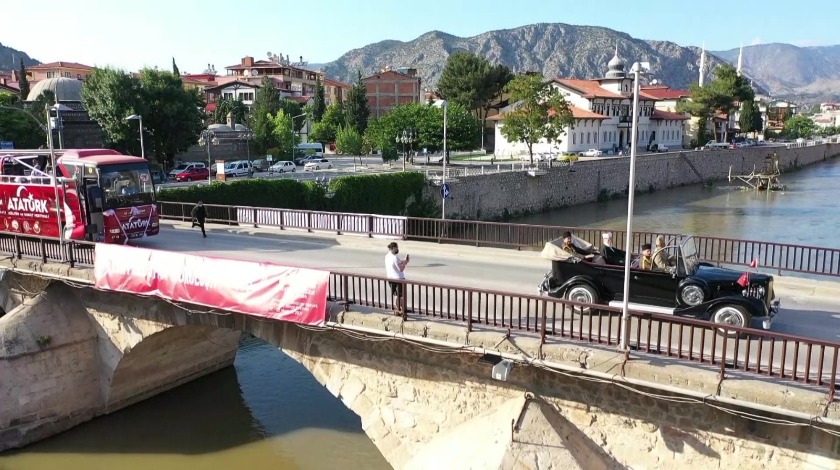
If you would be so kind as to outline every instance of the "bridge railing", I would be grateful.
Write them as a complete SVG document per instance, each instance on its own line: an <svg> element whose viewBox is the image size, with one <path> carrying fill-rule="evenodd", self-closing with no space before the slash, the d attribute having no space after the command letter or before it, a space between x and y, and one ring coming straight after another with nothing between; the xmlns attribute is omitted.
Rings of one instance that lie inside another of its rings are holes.
<svg viewBox="0 0 840 470"><path fill-rule="evenodd" d="M630 311L629 332L630 347L640 353L701 364L719 371L721 381L731 372L754 374L829 388L829 403L834 399L840 343L806 338L763 330L726 326L727 330L737 332L738 338L720 334L718 327L707 321L636 311ZM404 295L398 299L405 319L432 318L439 321L465 325L468 331L503 330L531 332L540 338L542 345L561 339L611 346L619 345L621 309L604 306L592 306L555 298L410 281L396 281L403 286ZM330 279L329 299L351 308L355 305L393 311L397 309L390 284L396 282L382 277L333 272ZM578 313L581 308L593 308L587 315Z"/></svg>
<svg viewBox="0 0 840 470"><path fill-rule="evenodd" d="M67 262L71 268L78 265L87 266L93 266L94 260L95 243L83 241L66 241L63 247L58 239L53 238L7 233L0 233L0 252L11 255L15 259L20 260L24 258L40 259L42 263L55 262Z"/></svg>

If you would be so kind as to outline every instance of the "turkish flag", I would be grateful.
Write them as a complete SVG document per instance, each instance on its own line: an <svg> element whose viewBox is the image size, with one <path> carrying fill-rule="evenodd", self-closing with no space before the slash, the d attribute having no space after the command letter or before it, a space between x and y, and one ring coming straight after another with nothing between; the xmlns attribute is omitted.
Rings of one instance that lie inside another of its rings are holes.
<svg viewBox="0 0 840 470"><path fill-rule="evenodd" d="M747 287L749 284L749 273L745 272L744 272L737 281L738 284L743 287Z"/></svg>
<svg viewBox="0 0 840 470"><path fill-rule="evenodd" d="M749 265L749 267L754 269L758 267L758 258L756 258L752 260L752 261Z"/></svg>

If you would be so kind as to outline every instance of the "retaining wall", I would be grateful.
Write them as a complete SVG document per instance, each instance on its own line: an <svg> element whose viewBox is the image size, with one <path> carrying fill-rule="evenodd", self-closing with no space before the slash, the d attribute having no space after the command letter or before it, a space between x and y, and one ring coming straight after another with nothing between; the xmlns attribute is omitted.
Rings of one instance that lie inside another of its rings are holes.
<svg viewBox="0 0 840 470"><path fill-rule="evenodd" d="M477 220L492 220L520 214L546 211L563 207L594 202L601 198L627 194L630 158L607 158L603 159L577 162L572 165L549 169L547 175L530 177L525 171L472 176L450 182L453 196L446 203L446 217ZM783 172L824 161L840 154L840 144L825 144L802 148L764 147L642 155L638 157L636 168L636 191L658 190L727 179L731 167L733 174L748 174L755 168L761 170L767 155L776 153ZM433 197L440 204L439 188L429 186L427 195Z"/></svg>

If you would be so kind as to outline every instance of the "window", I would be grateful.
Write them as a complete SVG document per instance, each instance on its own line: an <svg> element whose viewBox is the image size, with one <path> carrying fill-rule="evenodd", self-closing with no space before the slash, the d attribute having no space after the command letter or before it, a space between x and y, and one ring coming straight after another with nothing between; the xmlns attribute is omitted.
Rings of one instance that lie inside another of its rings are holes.
<svg viewBox="0 0 840 470"><path fill-rule="evenodd" d="M572 134L573 145L576 145L577 141L577 134L575 133Z"/></svg>
<svg viewBox="0 0 840 470"><path fill-rule="evenodd" d="M606 130L603 134L603 140L604 142L608 142L609 141L608 138Z"/></svg>
<svg viewBox="0 0 840 470"><path fill-rule="evenodd" d="M593 132L593 142L597 144L598 142L598 134L597 132Z"/></svg>
<svg viewBox="0 0 840 470"><path fill-rule="evenodd" d="M56 76L55 72L51 71L48 71L47 74L46 73L48 79L51 78L56 78Z"/></svg>
<svg viewBox="0 0 840 470"><path fill-rule="evenodd" d="M590 142L591 133L589 132L587 132L586 135L586 143L589 144Z"/></svg>

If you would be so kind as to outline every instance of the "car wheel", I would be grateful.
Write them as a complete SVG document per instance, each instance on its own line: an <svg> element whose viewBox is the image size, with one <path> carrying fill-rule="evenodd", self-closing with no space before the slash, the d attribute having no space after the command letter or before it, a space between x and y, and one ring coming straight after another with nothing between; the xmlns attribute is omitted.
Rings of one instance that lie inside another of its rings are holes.
<svg viewBox="0 0 840 470"><path fill-rule="evenodd" d="M745 308L739 305L731 304L724 304L714 308L711 317L713 323L724 325L746 328L750 326L751 317ZM717 328L718 334L732 338L736 338L740 336L739 332L733 330L729 330L725 328Z"/></svg>
<svg viewBox="0 0 840 470"><path fill-rule="evenodd" d="M588 304L594 304L598 303L598 296L594 289L585 284L575 284L568 289L565 294L565 299L571 301ZM574 306L573 311L580 314L587 314L591 313L591 308L588 307Z"/></svg>
<svg viewBox="0 0 840 470"><path fill-rule="evenodd" d="M296 168L294 168L290 171L295 172L296 172Z"/></svg>

